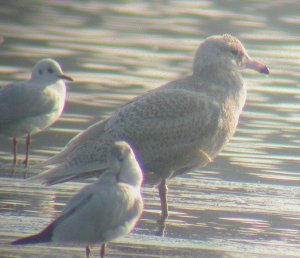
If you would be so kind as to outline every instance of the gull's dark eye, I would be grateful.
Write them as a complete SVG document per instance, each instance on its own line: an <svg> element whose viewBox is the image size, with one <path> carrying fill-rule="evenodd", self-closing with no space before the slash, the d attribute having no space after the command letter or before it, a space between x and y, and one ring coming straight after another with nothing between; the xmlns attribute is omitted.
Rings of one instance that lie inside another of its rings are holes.
<svg viewBox="0 0 300 258"><path fill-rule="evenodd" d="M42 69L38 69L40 70L38 71L41 76L43 73Z"/></svg>
<svg viewBox="0 0 300 258"><path fill-rule="evenodd" d="M238 54L238 50L234 49L231 51L233 55L237 55Z"/></svg>
<svg viewBox="0 0 300 258"><path fill-rule="evenodd" d="M52 68L48 68L48 71L51 75L53 73L53 69Z"/></svg>

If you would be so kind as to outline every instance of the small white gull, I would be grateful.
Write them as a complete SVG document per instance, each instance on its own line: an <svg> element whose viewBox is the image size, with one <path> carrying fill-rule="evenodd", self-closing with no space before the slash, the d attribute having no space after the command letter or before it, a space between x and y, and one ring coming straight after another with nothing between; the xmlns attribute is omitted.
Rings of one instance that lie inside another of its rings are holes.
<svg viewBox="0 0 300 258"><path fill-rule="evenodd" d="M102 258L104 255L105 243L131 232L142 213L143 207L143 202L140 191L143 177L142 172L133 152L129 145L124 142L116 142L112 147L107 158L108 170L93 184L85 187L68 202L65 209L59 217L41 232L35 235L19 239L11 243L15 245L32 244L52 242L64 243L67 242L82 243L86 245L86 254L88 258L90 251L88 244L102 243L100 253Z"/></svg>
<svg viewBox="0 0 300 258"><path fill-rule="evenodd" d="M48 127L58 119L62 112L64 107L66 94L66 87L63 80L73 81L71 78L63 73L59 64L55 61L51 59L43 59L34 66L31 76L29 80L11 84L0 90L0 134L13 139L13 150L14 154L13 163L15 165L17 161L17 139L26 136L26 155L24 163L27 168L29 155L30 136Z"/></svg>
<svg viewBox="0 0 300 258"><path fill-rule="evenodd" d="M117 111L109 118L94 124L71 140L60 153L41 164L41 166L54 165L55 167L35 177L49 185L64 182L76 178L97 175L106 167L105 152L115 140L126 140L137 152L137 157L144 172L145 182L158 184L159 193L161 204L161 216L162 222L168 216L167 195L167 180L175 176L206 165L213 160L231 138L235 132L246 98L246 89L241 74L242 69L251 69L264 74L269 74L268 68L263 64L251 58L239 40L231 35L226 34L208 37L199 47L195 55L194 61L193 74L166 84L132 100Z"/></svg>

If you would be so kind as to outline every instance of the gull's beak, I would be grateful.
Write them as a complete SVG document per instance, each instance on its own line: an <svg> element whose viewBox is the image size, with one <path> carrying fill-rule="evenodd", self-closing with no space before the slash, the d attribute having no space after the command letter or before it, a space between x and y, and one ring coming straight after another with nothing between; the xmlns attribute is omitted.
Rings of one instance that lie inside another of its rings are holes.
<svg viewBox="0 0 300 258"><path fill-rule="evenodd" d="M245 68L248 69L254 70L260 73L267 74L271 73L270 72L267 66L259 62L254 59L252 59L249 57L246 63L246 64Z"/></svg>
<svg viewBox="0 0 300 258"><path fill-rule="evenodd" d="M71 77L64 74L60 74L62 75L58 75L58 78L73 82L74 81Z"/></svg>

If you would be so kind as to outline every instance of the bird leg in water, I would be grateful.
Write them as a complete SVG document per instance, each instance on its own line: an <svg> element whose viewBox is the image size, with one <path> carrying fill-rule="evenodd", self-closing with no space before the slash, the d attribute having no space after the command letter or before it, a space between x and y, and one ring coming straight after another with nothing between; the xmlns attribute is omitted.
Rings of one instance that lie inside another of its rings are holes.
<svg viewBox="0 0 300 258"><path fill-rule="evenodd" d="M168 215L168 207L167 198L168 188L166 183L166 179L162 179L158 187L160 199L161 205L161 222L163 222L167 219Z"/></svg>
<svg viewBox="0 0 300 258"><path fill-rule="evenodd" d="M101 246L100 253L100 257L103 258L104 258L105 254L105 245L107 244L103 243Z"/></svg>
<svg viewBox="0 0 300 258"><path fill-rule="evenodd" d="M17 160L17 140L14 136L13 141L13 164L15 167Z"/></svg>
<svg viewBox="0 0 300 258"><path fill-rule="evenodd" d="M85 249L86 249L86 258L89 258L90 256L90 251L91 253L89 246L87 245Z"/></svg>
<svg viewBox="0 0 300 258"><path fill-rule="evenodd" d="M27 169L29 157L29 148L31 141L30 134L28 134L26 138L26 154L25 159L23 163Z"/></svg>
<svg viewBox="0 0 300 258"><path fill-rule="evenodd" d="M164 237L165 235L166 227L166 223L165 219L163 222L160 218L157 222L158 222L158 231L154 234L161 237Z"/></svg>

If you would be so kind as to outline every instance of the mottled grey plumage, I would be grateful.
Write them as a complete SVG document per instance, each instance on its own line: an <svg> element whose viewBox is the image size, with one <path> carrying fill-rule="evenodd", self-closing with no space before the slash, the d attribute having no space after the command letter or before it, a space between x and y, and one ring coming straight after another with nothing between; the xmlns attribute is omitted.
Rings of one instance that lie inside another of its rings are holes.
<svg viewBox="0 0 300 258"><path fill-rule="evenodd" d="M266 66L250 58L241 43L235 37L228 35L209 37L201 44L196 53L194 60L194 69L193 74L184 78L171 82L132 100L132 101L118 110L109 118L93 125L73 139L62 152L42 164L43 165L55 165L55 167L36 177L48 184L54 184L70 180L78 177L92 175L99 173L99 161L103 170L106 166L105 161L105 152L115 140L126 140L137 151L138 159L145 172L145 182L158 183L161 200L163 218L167 217L168 213L166 195L167 189L165 180L197 167L202 167L215 158L234 133L246 98L246 90L239 70L246 68L252 69L268 75L269 71Z"/></svg>
<svg viewBox="0 0 300 258"><path fill-rule="evenodd" d="M63 79L72 80L69 76L64 75L58 63L51 59L43 59L34 66L30 80L12 84L0 90L0 134L14 139L14 165L16 162L16 139L20 137L27 136L27 147L25 165L28 163L28 148L30 141L30 135L37 133L54 123L62 113L65 101L66 89Z"/></svg>
<svg viewBox="0 0 300 258"><path fill-rule="evenodd" d="M103 243L102 249L105 243L128 233L133 229L143 210L143 203L140 191L143 175L138 163L132 150L128 144L124 142L116 142L112 147L108 156L108 170L99 178L97 182L84 188L70 200L62 214L44 230L41 233L14 241L12 244L29 244L51 242L77 242L86 244L99 243Z"/></svg>

